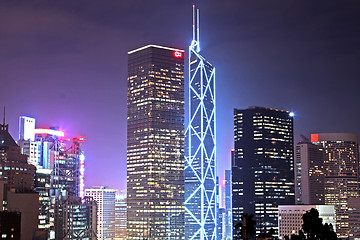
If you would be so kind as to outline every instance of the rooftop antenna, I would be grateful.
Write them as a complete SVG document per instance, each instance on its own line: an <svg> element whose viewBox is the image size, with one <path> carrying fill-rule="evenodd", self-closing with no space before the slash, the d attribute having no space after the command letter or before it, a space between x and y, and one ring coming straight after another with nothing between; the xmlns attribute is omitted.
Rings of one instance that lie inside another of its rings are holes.
<svg viewBox="0 0 360 240"><path fill-rule="evenodd" d="M193 43L195 48L196 46L196 52L199 52L200 50L200 42L199 35L200 37L199 30L200 32L199 25L199 10L198 8L197 10L195 5L191 5L193 6L193 23L192 27L193 33L192 45Z"/></svg>
<svg viewBox="0 0 360 240"><path fill-rule="evenodd" d="M199 23L199 9L197 9L197 52L201 51L200 50L200 35L199 30L200 32Z"/></svg>
<svg viewBox="0 0 360 240"><path fill-rule="evenodd" d="M8 125L6 123L6 114L5 116L6 112L6 108L4 105L3 118L3 124L0 124L1 126L1 130L6 131L8 131Z"/></svg>
<svg viewBox="0 0 360 240"><path fill-rule="evenodd" d="M196 15L195 5L191 6L193 7L193 22L192 26L193 32L193 39L191 40L195 41L196 37L195 28L196 22L195 24L196 19L195 21Z"/></svg>

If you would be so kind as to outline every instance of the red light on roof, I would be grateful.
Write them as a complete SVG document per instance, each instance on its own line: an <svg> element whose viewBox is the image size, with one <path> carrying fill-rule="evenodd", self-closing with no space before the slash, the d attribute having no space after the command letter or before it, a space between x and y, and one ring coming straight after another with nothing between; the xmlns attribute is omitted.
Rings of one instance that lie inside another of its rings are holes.
<svg viewBox="0 0 360 240"><path fill-rule="evenodd" d="M319 142L319 135L317 134L311 134L311 142Z"/></svg>
<svg viewBox="0 0 360 240"><path fill-rule="evenodd" d="M86 139L83 137L79 137L78 140L80 141L84 141Z"/></svg>
<svg viewBox="0 0 360 240"><path fill-rule="evenodd" d="M182 58L182 52L178 51L174 51L174 56L177 58Z"/></svg>

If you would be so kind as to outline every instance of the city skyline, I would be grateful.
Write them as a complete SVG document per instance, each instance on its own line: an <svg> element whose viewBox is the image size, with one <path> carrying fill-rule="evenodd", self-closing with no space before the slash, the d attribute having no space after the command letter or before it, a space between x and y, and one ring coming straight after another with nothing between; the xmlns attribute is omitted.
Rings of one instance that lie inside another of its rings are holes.
<svg viewBox="0 0 360 240"><path fill-rule="evenodd" d="M191 36L191 2L175 3L159 2L153 5L144 2L99 4L93 1L72 3L53 3L42 1L35 3L2 1L0 5L0 21L7 24L0 25L1 39L0 69L3 92L0 97L0 104L6 105L10 134L16 138L18 131L18 116L25 115L39 119L38 127L58 126L68 136L83 136L87 139L84 147L86 158L86 186L107 185L112 188L126 189L126 113L126 53L130 50L150 43L186 49ZM202 12L202 48L207 50L207 59L217 67L218 152L219 167L218 174L221 178L225 169L230 169L230 151L233 147L232 130L233 108L246 108L252 105L287 109L295 112L295 141L301 134L308 135L315 132L353 132L360 135L359 125L360 113L356 111L359 98L356 94L360 73L357 67L360 62L358 58L359 27L354 25L360 18L358 4L325 2L313 3L262 2L256 3L232 1L226 5L214 2L198 4ZM350 120L350 109L356 109ZM100 162L109 161L107 167ZM160 29L155 29L150 26L155 24Z"/></svg>

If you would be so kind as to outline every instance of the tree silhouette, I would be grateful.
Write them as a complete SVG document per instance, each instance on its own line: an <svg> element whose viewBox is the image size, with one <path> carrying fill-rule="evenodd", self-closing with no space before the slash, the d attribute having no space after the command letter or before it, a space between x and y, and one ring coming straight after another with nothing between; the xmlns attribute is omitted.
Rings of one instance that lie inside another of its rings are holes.
<svg viewBox="0 0 360 240"><path fill-rule="evenodd" d="M240 231L241 239L246 240L253 238L255 236L256 232L255 225L256 227L256 222L254 219L254 215L245 213L242 218L242 222L238 222L235 226L235 227L237 234L236 239L239 239L239 229Z"/></svg>
<svg viewBox="0 0 360 240"><path fill-rule="evenodd" d="M336 234L333 229L333 225L325 223L324 225L322 222L322 218L319 218L319 211L313 208L303 214L302 219L303 219L302 230L299 230L299 235L294 235L296 234L291 235L291 240L336 240L337 238ZM289 239L288 235L284 238L289 240Z"/></svg>

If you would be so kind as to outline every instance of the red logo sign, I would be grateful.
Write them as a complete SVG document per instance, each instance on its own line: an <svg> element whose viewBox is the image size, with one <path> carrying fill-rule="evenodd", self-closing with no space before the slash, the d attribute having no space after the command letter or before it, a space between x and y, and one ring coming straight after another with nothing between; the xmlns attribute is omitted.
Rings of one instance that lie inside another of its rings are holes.
<svg viewBox="0 0 360 240"><path fill-rule="evenodd" d="M178 51L174 51L174 56L177 58L181 58L182 56L182 52Z"/></svg>

